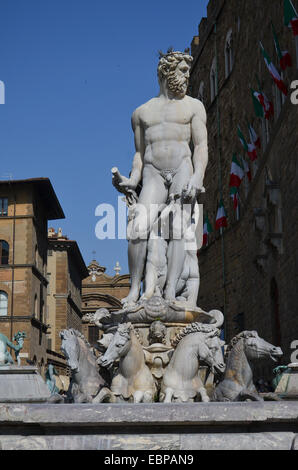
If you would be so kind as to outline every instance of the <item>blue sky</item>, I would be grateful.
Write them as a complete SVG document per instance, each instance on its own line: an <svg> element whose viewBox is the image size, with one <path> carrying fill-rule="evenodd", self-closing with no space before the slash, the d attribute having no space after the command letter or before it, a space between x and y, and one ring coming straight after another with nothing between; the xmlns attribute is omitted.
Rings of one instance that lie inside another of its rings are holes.
<svg viewBox="0 0 298 470"><path fill-rule="evenodd" d="M122 267L122 273L127 272L127 240L98 240L95 235L95 226L98 219L95 215L95 207L101 203L108 203L116 206L118 194L111 184L111 166L117 166L122 173L128 175L134 153L133 135L130 120L134 109L158 93L156 70L158 49L166 50L170 46L182 50L189 46L193 36L197 34L200 18L206 15L207 0L185 1L170 0L143 2L133 0L108 2L96 0L2 0L0 8L0 78L6 85L6 104L0 106L0 146L1 164L0 179L12 174L13 179L19 179L44 176L50 178L66 216L66 220L49 222L56 228L61 227L70 238L77 240L87 265L93 256L92 251L96 251L96 257L110 275L117 260Z"/></svg>

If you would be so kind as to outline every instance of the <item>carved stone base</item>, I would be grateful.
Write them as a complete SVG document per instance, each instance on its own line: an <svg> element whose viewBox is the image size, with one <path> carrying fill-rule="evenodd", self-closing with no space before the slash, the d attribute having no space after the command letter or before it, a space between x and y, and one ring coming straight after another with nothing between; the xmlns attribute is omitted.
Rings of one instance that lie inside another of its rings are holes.
<svg viewBox="0 0 298 470"><path fill-rule="evenodd" d="M37 403L46 402L50 397L50 392L38 371L37 367L27 366L0 366L0 403Z"/></svg>
<svg viewBox="0 0 298 470"><path fill-rule="evenodd" d="M285 400L298 400L298 363L292 363L294 364L289 364L288 369L283 375L275 391L276 395L277 394Z"/></svg>
<svg viewBox="0 0 298 470"><path fill-rule="evenodd" d="M109 405L105 404L71 405L0 405L0 425L2 429L0 437L0 450L105 450L111 451L128 450L175 450L179 451L196 450L298 450L297 428L298 424L298 402L248 402L242 403L150 404L141 404ZM148 454L143 457L148 462Z"/></svg>
<svg viewBox="0 0 298 470"><path fill-rule="evenodd" d="M129 306L117 312L113 312L109 321L116 324L125 321L135 323L151 323L158 320L167 323L189 323L196 322L212 324L217 323L221 312L214 310L207 312L198 307L188 305L187 302L180 301L170 302L163 299L162 297L155 296L150 299L145 301L141 301L132 306Z"/></svg>

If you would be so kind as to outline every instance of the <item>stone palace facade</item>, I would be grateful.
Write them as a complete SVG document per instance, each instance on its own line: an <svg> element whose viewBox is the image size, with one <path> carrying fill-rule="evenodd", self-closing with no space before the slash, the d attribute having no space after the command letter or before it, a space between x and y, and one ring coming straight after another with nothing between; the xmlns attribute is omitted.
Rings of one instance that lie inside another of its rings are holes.
<svg viewBox="0 0 298 470"><path fill-rule="evenodd" d="M298 194L297 190L298 178L297 154L298 150L298 108L291 101L290 83L297 78L297 60L298 48L291 30L283 24L283 1L273 2L269 0L242 2L235 0L211 0L208 5L206 18L201 19L198 36L194 37L191 46L194 59L190 80L189 94L202 100L206 108L208 121L209 149L209 161L205 178L205 184L207 196L204 210L213 226L207 246L200 250L199 257L201 280L199 304L202 308L216 307L225 312L225 338L227 342L238 332L244 330L257 330L262 337L274 344L281 346L284 353L283 363L290 362L292 341L298 340L297 302L298 268ZM293 66L282 73L283 80L289 87L287 98L279 91L267 69L259 45L260 41L279 70L279 63L275 49L271 22L273 22L282 50L290 52ZM252 174L251 183L246 176L240 187L239 209L235 212L229 192L230 171L233 153L245 158ZM262 140L257 161L252 163L247 157L237 135L237 126L240 126L248 141L248 121ZM274 116L269 120L255 116L250 88L257 90L260 86L274 106ZM222 196L227 215L228 225L222 232L214 230L217 207ZM258 372L266 375L270 371L264 368ZM298 2L293 1L297 9Z"/></svg>

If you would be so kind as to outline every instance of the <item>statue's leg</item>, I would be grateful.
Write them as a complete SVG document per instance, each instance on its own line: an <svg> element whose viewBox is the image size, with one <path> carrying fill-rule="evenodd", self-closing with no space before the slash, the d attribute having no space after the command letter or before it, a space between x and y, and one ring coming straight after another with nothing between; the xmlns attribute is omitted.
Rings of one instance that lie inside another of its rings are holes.
<svg viewBox="0 0 298 470"><path fill-rule="evenodd" d="M189 270L189 277L186 283L187 299L189 305L196 306L198 297L200 281L199 275L199 271L197 257L196 253L188 252L186 257L188 261L190 269Z"/></svg>
<svg viewBox="0 0 298 470"><path fill-rule="evenodd" d="M142 298L146 300L151 298L155 293L157 288L161 291L163 291L165 280L165 276L159 277L161 270L166 270L166 266L167 262L166 257L167 244L162 238L155 239L148 239L148 250L146 266L145 279L145 291ZM162 263L164 266L162 267Z"/></svg>
<svg viewBox="0 0 298 470"><path fill-rule="evenodd" d="M121 301L124 306L135 304L138 300L141 286L141 282L143 275L147 249L147 240L141 240L130 240L128 246L128 261L131 280L131 286L130 291L128 296Z"/></svg>
<svg viewBox="0 0 298 470"><path fill-rule="evenodd" d="M125 305L133 304L138 301L142 279L146 262L147 248L147 242L150 231L158 215L160 205L165 203L167 198L167 191L164 184L164 181L158 171L152 166L144 168L143 177L143 187L141 191L131 232L128 250L129 269L131 277L131 288L129 294L122 302Z"/></svg>
<svg viewBox="0 0 298 470"><path fill-rule="evenodd" d="M178 201L173 219L172 238L169 243L167 256L168 264L167 278L165 292L165 298L171 301L175 300L178 281L181 277L183 270L186 255L184 235L185 231L191 222L191 206L190 204L180 207L180 201ZM183 189L186 187L192 174L192 168L186 161L184 163L174 177L170 190L170 194L182 194Z"/></svg>
<svg viewBox="0 0 298 470"><path fill-rule="evenodd" d="M184 243L184 239L180 240L170 240L169 244L167 256L168 270L165 293L165 299L170 301L174 301L176 297L176 290L178 281L181 276L182 271L185 258Z"/></svg>
<svg viewBox="0 0 298 470"><path fill-rule="evenodd" d="M147 259L146 267L145 282L145 291L141 298L141 300L147 300L151 298L154 295L158 280L158 275L156 267L157 266Z"/></svg>

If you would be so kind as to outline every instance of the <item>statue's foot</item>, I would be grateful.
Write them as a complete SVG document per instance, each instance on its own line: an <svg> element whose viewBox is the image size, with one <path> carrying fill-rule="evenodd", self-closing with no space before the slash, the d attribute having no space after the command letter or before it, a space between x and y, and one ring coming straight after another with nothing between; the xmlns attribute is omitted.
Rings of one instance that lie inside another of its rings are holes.
<svg viewBox="0 0 298 470"><path fill-rule="evenodd" d="M153 294L144 293L140 298L140 302L144 302L148 301L152 296L153 298Z"/></svg>
<svg viewBox="0 0 298 470"><path fill-rule="evenodd" d="M130 292L128 296L122 299L121 302L123 306L124 309L135 306L138 300L139 295L139 291L137 294L133 292Z"/></svg>

